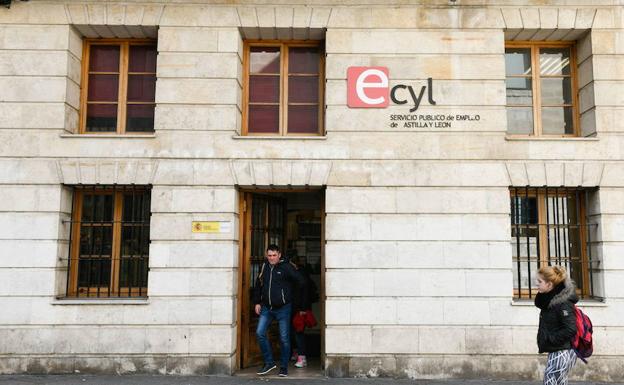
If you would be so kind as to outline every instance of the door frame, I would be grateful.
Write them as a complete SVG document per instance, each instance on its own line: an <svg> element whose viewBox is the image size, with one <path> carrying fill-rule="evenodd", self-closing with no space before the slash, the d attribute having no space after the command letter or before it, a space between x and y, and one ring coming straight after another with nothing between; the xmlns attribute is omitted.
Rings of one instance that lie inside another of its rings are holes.
<svg viewBox="0 0 624 385"><path fill-rule="evenodd" d="M241 370L242 366L243 331L243 295L245 295L243 288L243 281L247 274L248 264L246 260L245 245L249 241L248 226L251 220L251 211L246 206L248 194L292 193L319 193L321 197L320 201L321 223L321 266L319 296L321 314L318 321L320 328L320 353L321 369L324 369L325 355L325 228L325 224L326 214L325 209L326 197L326 190L325 185L313 188L278 188L268 189L238 188L238 201L239 226L238 251L239 255L238 262L238 270L236 322L237 326L236 336L235 369Z"/></svg>

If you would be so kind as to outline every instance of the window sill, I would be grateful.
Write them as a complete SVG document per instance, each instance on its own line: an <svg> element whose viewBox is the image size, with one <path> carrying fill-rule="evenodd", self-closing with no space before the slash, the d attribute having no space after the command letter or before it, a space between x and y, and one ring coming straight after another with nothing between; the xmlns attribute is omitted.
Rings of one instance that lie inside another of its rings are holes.
<svg viewBox="0 0 624 385"><path fill-rule="evenodd" d="M275 140L326 140L328 136L305 136L303 135L299 136L295 136L261 135L248 135L244 136L236 135L231 137L234 139L249 140L268 140L266 139Z"/></svg>
<svg viewBox="0 0 624 385"><path fill-rule="evenodd" d="M599 141L599 137L578 137L548 136L511 136L507 135L504 140L511 141Z"/></svg>
<svg viewBox="0 0 624 385"><path fill-rule="evenodd" d="M157 137L155 133L143 134L114 134L60 134L60 138L130 138L137 139L135 138L145 139L149 139Z"/></svg>
<svg viewBox="0 0 624 385"><path fill-rule="evenodd" d="M603 301L595 299L585 299L580 301L576 304L580 307L605 307L609 306ZM528 307L534 307L534 299L522 299L520 300L512 300L510 304L513 306Z"/></svg>
<svg viewBox="0 0 624 385"><path fill-rule="evenodd" d="M95 298L89 299L79 298L75 299L65 298L56 298L51 301L52 305L149 305L149 298L140 298L135 299L123 298Z"/></svg>

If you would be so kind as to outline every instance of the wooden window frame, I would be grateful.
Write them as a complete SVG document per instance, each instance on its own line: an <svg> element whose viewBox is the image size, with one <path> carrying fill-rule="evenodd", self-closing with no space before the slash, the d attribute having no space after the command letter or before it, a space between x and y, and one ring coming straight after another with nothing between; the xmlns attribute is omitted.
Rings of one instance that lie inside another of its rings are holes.
<svg viewBox="0 0 624 385"><path fill-rule="evenodd" d="M553 41L542 42L532 41L507 41L504 48L529 48L531 53L531 69L532 91L533 131L529 134L507 134L508 137L514 137L525 138L529 136L540 137L581 137L580 122L578 88L578 76L576 52L576 46L575 42ZM573 134L544 134L542 124L542 107L551 107L549 106L541 106L541 79L550 77L540 74L539 50L542 48L570 48L570 76L572 99L572 105L555 105L558 107L563 106L572 108L572 114ZM511 76L505 74L506 78L510 77L525 78L529 76ZM514 107L507 104L505 104L507 110Z"/></svg>
<svg viewBox="0 0 624 385"><path fill-rule="evenodd" d="M242 135L245 136L314 136L321 136L325 134L324 127L324 95L325 73L325 62L324 45L323 41L305 41L257 40L248 40L244 42L243 67L243 100L242 123ZM316 133L291 133L287 132L288 112L288 47L319 47L319 77L318 124L318 129ZM248 132L249 104L250 62L250 47L280 47L280 88L279 111L279 133L252 133Z"/></svg>
<svg viewBox="0 0 624 385"><path fill-rule="evenodd" d="M70 247L68 268L67 297L84 298L84 297L93 298L131 297L138 298L147 297L147 286L139 287L119 287L121 259L121 245L123 221L123 194L129 190L124 189L102 188L75 188L72 203L72 221ZM113 195L112 237L111 244L111 262L110 281L108 286L90 286L85 293L80 290L78 283L80 252L81 221L82 215L84 193L99 195ZM133 187L134 191L141 192L151 192L151 187Z"/></svg>
<svg viewBox="0 0 624 385"><path fill-rule="evenodd" d="M549 266L549 262L556 262L555 257L550 256L550 247L548 235L549 228L548 227L546 201L547 197L564 197L568 196L568 190L561 188L549 187L548 190L544 187L510 187L510 199L514 199L517 196L515 190L521 192L517 195L522 198L536 198L538 219L537 224L530 224L530 226L537 226L539 243L538 245L539 259L539 267ZM583 284L582 288L577 287L577 293L582 298L588 298L595 297L595 293L592 293L589 286L590 278L590 258L587 253L588 239L587 210L586 201L588 190L582 190L579 194L578 208L579 244L581 255L580 265L582 270ZM537 286L530 288L513 288L513 295L516 300L528 298L533 298L537 293ZM512 221L511 226L512 232L514 225ZM516 237L512 237L512 242ZM513 263L517 263L514 258Z"/></svg>
<svg viewBox="0 0 624 385"><path fill-rule="evenodd" d="M79 124L79 133L84 134L105 135L118 134L122 135L127 134L126 130L127 104L146 104L148 103L127 102L127 91L128 85L130 46L135 45L157 46L156 40L150 39L84 39L83 43L81 85ZM117 107L117 126L115 132L87 131L86 123L87 117L87 103L89 84L90 48L95 45L116 45L120 46L120 58L119 79ZM132 131L128 134L137 135L153 135L153 129L151 132ZM157 72L140 72L131 74L152 74L156 76Z"/></svg>

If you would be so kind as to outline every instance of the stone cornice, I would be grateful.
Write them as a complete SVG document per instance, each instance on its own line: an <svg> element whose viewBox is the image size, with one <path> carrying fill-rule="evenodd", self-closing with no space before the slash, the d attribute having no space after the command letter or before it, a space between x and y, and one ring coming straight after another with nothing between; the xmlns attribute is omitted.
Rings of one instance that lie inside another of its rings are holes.
<svg viewBox="0 0 624 385"><path fill-rule="evenodd" d="M576 162L554 161L536 161L532 162L509 162L505 163L509 179L509 186L557 186L575 187L579 186L588 187L594 187L602 185L605 167L605 163L599 162Z"/></svg>
<svg viewBox="0 0 624 385"><path fill-rule="evenodd" d="M59 182L63 184L77 185L82 184L135 184L139 185L152 184L158 167L158 161L154 160L134 161L135 160L120 161L98 160L59 160L57 163L57 171Z"/></svg>
<svg viewBox="0 0 624 385"><path fill-rule="evenodd" d="M279 160L269 161L262 160L258 161L238 160L230 161L230 166L234 179L234 183L239 186L247 187L254 186L321 186L327 185L332 165L332 161L283 161Z"/></svg>
<svg viewBox="0 0 624 385"><path fill-rule="evenodd" d="M326 1L289 2L276 0L267 5L257 1L242 1L235 5L218 2L179 1L175 3L156 1L123 1L106 3L91 1L46 1L15 2L10 9L0 8L0 23L19 24L50 24L152 26L186 26L264 28L319 28L428 28L503 29L512 31L533 30L560 30L559 35L564 35L563 31L576 30L620 28L624 26L623 7L616 1L586 1L571 5L561 1L552 1L550 5L535 6L525 2L521 5L500 4L484 6L463 1L457 6L449 6L447 1L425 5L420 1L407 2L401 1L389 8L387 2L373 2L364 8L361 1L351 3Z"/></svg>

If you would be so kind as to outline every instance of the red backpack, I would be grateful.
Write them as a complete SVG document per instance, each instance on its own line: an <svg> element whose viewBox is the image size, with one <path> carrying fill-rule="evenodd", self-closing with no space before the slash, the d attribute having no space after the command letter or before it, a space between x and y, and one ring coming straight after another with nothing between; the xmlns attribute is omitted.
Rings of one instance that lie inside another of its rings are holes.
<svg viewBox="0 0 624 385"><path fill-rule="evenodd" d="M589 317L584 313L575 305L575 310L577 331L576 335L572 339L572 347L575 351L577 356L584 362L587 363L586 359L592 355L593 351L593 338L592 340L593 326Z"/></svg>

